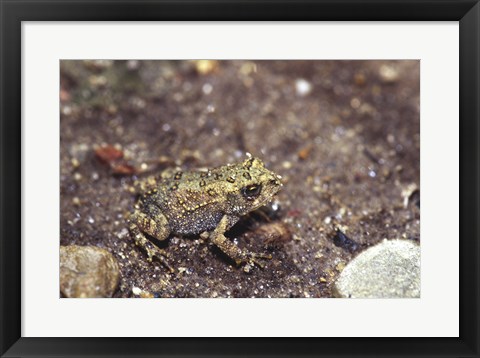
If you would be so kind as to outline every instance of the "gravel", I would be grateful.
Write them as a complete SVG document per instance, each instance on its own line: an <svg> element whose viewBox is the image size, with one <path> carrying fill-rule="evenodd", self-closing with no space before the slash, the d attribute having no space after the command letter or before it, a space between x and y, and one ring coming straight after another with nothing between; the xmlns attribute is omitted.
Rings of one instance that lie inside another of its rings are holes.
<svg viewBox="0 0 480 358"><path fill-rule="evenodd" d="M60 245L100 246L112 253L118 263L121 278L113 297L334 297L334 283L344 267L361 251L385 239L403 239L420 243L420 200L419 61L204 61L61 61L60 172ZM185 170L219 166L244 159L246 151L261 158L269 169L282 176L284 186L274 202L240 221L226 235L239 246L255 252L270 252L273 257L264 269L254 268L247 274L201 237L172 237L158 244L169 253L169 263L177 269L172 275L161 264L148 262L145 253L134 245L128 233L126 219L136 200L135 181L177 166ZM333 239L341 231L350 241L343 240Z"/></svg>

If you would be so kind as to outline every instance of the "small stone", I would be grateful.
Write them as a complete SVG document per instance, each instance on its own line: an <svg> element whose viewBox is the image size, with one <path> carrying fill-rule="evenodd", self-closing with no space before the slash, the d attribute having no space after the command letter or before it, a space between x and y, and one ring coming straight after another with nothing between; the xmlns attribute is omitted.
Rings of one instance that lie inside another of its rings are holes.
<svg viewBox="0 0 480 358"><path fill-rule="evenodd" d="M284 224L280 222L274 222L270 223L267 223L257 228L254 232L254 237L262 241L266 245L278 246L290 241L292 239L292 235L288 227Z"/></svg>
<svg viewBox="0 0 480 358"><path fill-rule="evenodd" d="M297 155L300 160L304 160L308 158L311 152L313 146L309 145L303 148L299 151L298 151Z"/></svg>
<svg viewBox="0 0 480 358"><path fill-rule="evenodd" d="M359 98L355 97L353 98L352 98L350 102L350 106L354 109L358 109L361 105L361 102Z"/></svg>
<svg viewBox="0 0 480 358"><path fill-rule="evenodd" d="M363 252L345 266L334 285L334 294L339 297L350 298L415 298L420 297L420 246L412 241L402 240L385 240Z"/></svg>
<svg viewBox="0 0 480 358"><path fill-rule="evenodd" d="M72 114L73 110L71 106L62 106L62 114L65 114L63 115L68 116Z"/></svg>
<svg viewBox="0 0 480 358"><path fill-rule="evenodd" d="M418 203L420 202L418 186L414 183L411 183L402 189L401 195L403 199L403 204L404 208L407 208L412 201L411 197L415 195L414 194L418 193L418 198L413 198L414 199L418 199Z"/></svg>
<svg viewBox="0 0 480 358"><path fill-rule="evenodd" d="M99 72L108 68L112 66L113 64L113 60L87 60L83 61L84 66L89 69L96 72Z"/></svg>
<svg viewBox="0 0 480 358"><path fill-rule="evenodd" d="M393 66L389 65L382 65L380 68L379 73L381 78L383 82L388 83L393 83L397 81L399 77L399 73L397 69Z"/></svg>
<svg viewBox="0 0 480 358"><path fill-rule="evenodd" d="M246 62L242 64L239 71L242 75L247 76L253 73L256 73L257 71L257 67L255 63L253 62Z"/></svg>
<svg viewBox="0 0 480 358"><path fill-rule="evenodd" d="M80 246L73 245L69 246L60 246L60 292L66 297L72 298L103 297L111 297L116 290L119 280L120 274L117 262L111 253L104 249L93 246Z"/></svg>
<svg viewBox="0 0 480 358"><path fill-rule="evenodd" d="M301 97L307 96L311 91L312 90L312 86L309 82L304 79L297 79L295 83L295 87L297 95Z"/></svg>
<svg viewBox="0 0 480 358"><path fill-rule="evenodd" d="M205 95L207 95L211 94L213 90L213 86L209 83L207 83L202 86L202 90Z"/></svg>
<svg viewBox="0 0 480 358"><path fill-rule="evenodd" d="M70 100L71 98L71 96L68 90L63 88L61 88L60 91L60 98L61 102L66 102Z"/></svg>
<svg viewBox="0 0 480 358"><path fill-rule="evenodd" d="M356 85L361 86L365 85L366 81L366 76L362 73L356 73L354 76L354 81Z"/></svg>
<svg viewBox="0 0 480 358"><path fill-rule="evenodd" d="M142 291L139 287L135 287L135 285L132 289L132 293L137 296L139 296L142 292Z"/></svg>
<svg viewBox="0 0 480 358"><path fill-rule="evenodd" d="M80 163L78 159L76 158L72 158L71 161L72 167L75 169L79 167L80 165Z"/></svg>
<svg viewBox="0 0 480 358"><path fill-rule="evenodd" d="M331 269L330 268L326 270L325 269L325 273L331 277L334 277L335 276L335 272Z"/></svg>
<svg viewBox="0 0 480 358"><path fill-rule="evenodd" d="M206 75L214 71L218 68L219 64L218 61L214 60L198 60L194 62L195 64L195 68L198 74L202 75Z"/></svg>
<svg viewBox="0 0 480 358"><path fill-rule="evenodd" d="M137 60L128 60L127 63L127 69L130 70L137 70L139 68L140 62Z"/></svg>
<svg viewBox="0 0 480 358"><path fill-rule="evenodd" d="M153 293L145 291L141 291L140 296L142 298L153 298L155 297Z"/></svg>
<svg viewBox="0 0 480 358"><path fill-rule="evenodd" d="M92 87L102 87L106 85L107 84L107 80L106 77L100 75L100 76L93 75L89 77L89 82Z"/></svg>
<svg viewBox="0 0 480 358"><path fill-rule="evenodd" d="M343 262L341 262L336 265L336 270L340 272L342 272L345 267L345 263Z"/></svg>
<svg viewBox="0 0 480 358"><path fill-rule="evenodd" d="M122 149L112 145L104 145L95 149L95 155L97 159L106 164L108 164L114 161L119 160L124 158L124 153Z"/></svg>
<svg viewBox="0 0 480 358"><path fill-rule="evenodd" d="M333 239L335 246L340 247L347 251L352 253L358 250L359 246L358 243L351 239L338 228L337 228L334 236Z"/></svg>
<svg viewBox="0 0 480 358"><path fill-rule="evenodd" d="M107 108L106 107L107 112L111 115L113 115L117 114L118 110L118 107L117 106L113 104L109 104ZM120 128L122 127L118 127L116 128Z"/></svg>

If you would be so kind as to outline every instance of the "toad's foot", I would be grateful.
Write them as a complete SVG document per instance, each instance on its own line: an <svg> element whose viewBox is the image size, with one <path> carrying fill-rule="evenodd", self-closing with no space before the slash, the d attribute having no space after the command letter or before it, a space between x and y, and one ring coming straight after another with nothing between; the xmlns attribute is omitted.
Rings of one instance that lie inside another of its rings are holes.
<svg viewBox="0 0 480 358"><path fill-rule="evenodd" d="M176 270L168 263L167 259L168 255L166 251L157 247L150 242L141 232L140 235L134 233L134 230L131 231L134 235L135 244L143 248L146 252L148 257L147 259L150 263L155 258L162 264L172 273Z"/></svg>
<svg viewBox="0 0 480 358"><path fill-rule="evenodd" d="M174 271L173 267L169 264L166 258L168 255L166 251L155 246L151 241L147 239L143 232L140 229L136 222L130 222L130 229L131 235L134 240L135 244L145 250L148 256L148 261L151 262L154 257L162 264L171 272L173 273Z"/></svg>
<svg viewBox="0 0 480 358"><path fill-rule="evenodd" d="M242 264L245 264L243 268L244 272L249 272L256 265L263 269L266 265L260 260L267 259L272 259L272 256L270 254L262 253L255 253L244 249L244 250L241 249L223 235L219 235L214 238L212 238L212 242L218 247L226 254L232 259L233 259L238 267Z"/></svg>
<svg viewBox="0 0 480 358"><path fill-rule="evenodd" d="M245 250L243 250L240 258L235 259L236 264L239 265L243 263L245 263L245 265L243 269L245 272L248 272L256 265L263 269L265 267L264 263L258 260L259 259L272 259L272 256L269 254L259 253L255 253Z"/></svg>
<svg viewBox="0 0 480 358"><path fill-rule="evenodd" d="M172 273L175 271L173 267L168 263L167 259L168 255L166 251L162 249L156 248L158 247L153 246L153 249L147 249L148 261L151 262L153 258L155 258L162 264Z"/></svg>
<svg viewBox="0 0 480 358"><path fill-rule="evenodd" d="M232 242L225 237L224 234L225 230L231 226L231 222L229 222L228 217L224 216L217 227L210 236L210 240L227 255L234 260L237 265L245 263L244 270L245 272L249 272L252 267L256 265L264 269L264 264L258 259L270 259L273 257L270 254L254 253L247 250L242 250Z"/></svg>

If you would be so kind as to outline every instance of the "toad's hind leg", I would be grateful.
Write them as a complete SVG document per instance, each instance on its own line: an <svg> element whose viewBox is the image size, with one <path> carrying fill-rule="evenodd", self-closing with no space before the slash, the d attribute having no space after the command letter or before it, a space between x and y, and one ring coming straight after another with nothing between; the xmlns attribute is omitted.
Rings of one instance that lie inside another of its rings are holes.
<svg viewBox="0 0 480 358"><path fill-rule="evenodd" d="M144 249L147 253L149 262L151 262L153 257L157 258L160 262L172 272L174 272L174 270L169 264L166 258L168 256L165 250L159 248L146 238L145 233L161 241L167 238L170 233L168 222L162 213L156 213L155 220L143 213L137 211L130 216L130 225L129 227L131 235L134 240L136 245Z"/></svg>
<svg viewBox="0 0 480 358"><path fill-rule="evenodd" d="M263 263L258 259L270 259L273 257L269 254L255 253L241 249L223 235L237 220L236 218L224 216L221 220L216 229L211 233L210 238L211 241L239 265L242 263L247 263L243 270L246 272L255 264L263 268Z"/></svg>

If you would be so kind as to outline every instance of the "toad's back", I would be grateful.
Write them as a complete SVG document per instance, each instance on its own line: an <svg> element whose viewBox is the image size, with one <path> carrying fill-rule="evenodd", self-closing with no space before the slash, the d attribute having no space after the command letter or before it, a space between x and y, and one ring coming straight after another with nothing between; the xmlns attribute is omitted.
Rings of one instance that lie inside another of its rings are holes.
<svg viewBox="0 0 480 358"><path fill-rule="evenodd" d="M255 158L251 158L242 163L224 166L204 171L177 172L162 178L153 189L144 194L142 202L146 209L159 210L166 218L172 232L182 234L195 234L205 231L213 230L224 215L239 217L254 209L269 199L277 191L280 184L278 176L264 168L263 162ZM265 199L247 197L244 189L254 186L263 191Z"/></svg>

